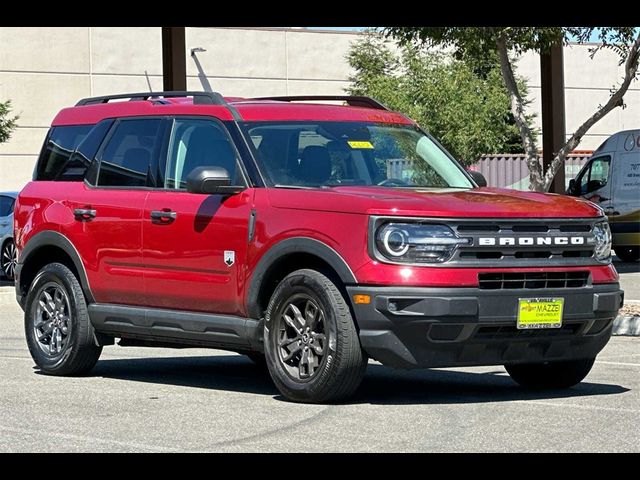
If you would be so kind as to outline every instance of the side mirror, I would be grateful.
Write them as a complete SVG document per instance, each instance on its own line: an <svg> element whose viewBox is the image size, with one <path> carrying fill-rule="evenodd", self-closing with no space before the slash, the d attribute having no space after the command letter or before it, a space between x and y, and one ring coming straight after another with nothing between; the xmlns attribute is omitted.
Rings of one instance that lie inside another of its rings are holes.
<svg viewBox="0 0 640 480"><path fill-rule="evenodd" d="M479 187L486 187L487 183L486 179L483 174L477 171L471 170L467 170L467 171L472 178Z"/></svg>
<svg viewBox="0 0 640 480"><path fill-rule="evenodd" d="M577 194L576 190L577 186L575 179L571 179L569 182L569 184L566 193L567 195L576 196Z"/></svg>
<svg viewBox="0 0 640 480"><path fill-rule="evenodd" d="M188 175L186 180L187 186L187 191L191 193L202 194L225 194L229 195L238 193L246 189L244 186L236 186L230 185L231 181L228 171L221 167L209 166L195 167Z"/></svg>

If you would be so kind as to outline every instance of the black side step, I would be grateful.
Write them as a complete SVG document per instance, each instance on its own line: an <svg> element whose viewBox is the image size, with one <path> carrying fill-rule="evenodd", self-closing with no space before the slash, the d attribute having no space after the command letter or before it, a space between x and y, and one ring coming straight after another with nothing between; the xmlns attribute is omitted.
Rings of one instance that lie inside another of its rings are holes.
<svg viewBox="0 0 640 480"><path fill-rule="evenodd" d="M151 341L169 344L178 344L236 350L262 350L262 324L259 320L232 316L139 307L95 303L88 306L89 315L96 332L112 336Z"/></svg>

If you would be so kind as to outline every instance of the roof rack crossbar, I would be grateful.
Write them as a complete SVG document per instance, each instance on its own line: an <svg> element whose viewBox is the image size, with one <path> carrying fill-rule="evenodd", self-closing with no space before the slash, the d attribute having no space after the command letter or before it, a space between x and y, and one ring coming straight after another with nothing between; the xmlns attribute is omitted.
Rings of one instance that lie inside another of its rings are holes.
<svg viewBox="0 0 640 480"><path fill-rule="evenodd" d="M77 102L76 106L83 106L107 103L112 100L123 99L129 99L129 101L142 101L157 98L193 97L193 103L203 105L220 105L227 106L227 103L219 92L192 91L162 91L160 92L150 92L132 93L102 96L85 98Z"/></svg>
<svg viewBox="0 0 640 480"><path fill-rule="evenodd" d="M389 110L386 106L374 99L366 96L331 95L301 95L299 96L283 96L261 97L254 98L251 100L268 100L288 102L303 101L344 101L349 106L370 108L382 110Z"/></svg>

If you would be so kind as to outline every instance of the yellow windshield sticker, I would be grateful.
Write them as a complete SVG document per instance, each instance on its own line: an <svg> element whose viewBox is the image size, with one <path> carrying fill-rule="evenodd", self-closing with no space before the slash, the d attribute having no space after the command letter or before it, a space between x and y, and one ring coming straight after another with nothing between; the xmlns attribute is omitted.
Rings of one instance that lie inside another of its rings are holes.
<svg viewBox="0 0 640 480"><path fill-rule="evenodd" d="M371 142L367 141L348 141L349 146L354 149L374 149L374 147Z"/></svg>

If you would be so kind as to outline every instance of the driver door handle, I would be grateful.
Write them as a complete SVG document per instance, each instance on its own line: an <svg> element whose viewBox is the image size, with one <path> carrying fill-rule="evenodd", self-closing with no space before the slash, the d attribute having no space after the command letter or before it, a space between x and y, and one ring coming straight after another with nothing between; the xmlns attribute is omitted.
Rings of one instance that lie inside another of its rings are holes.
<svg viewBox="0 0 640 480"><path fill-rule="evenodd" d="M96 217L96 209L86 208L78 208L74 209L74 216L76 220L84 222L92 219Z"/></svg>
<svg viewBox="0 0 640 480"><path fill-rule="evenodd" d="M150 212L150 216L153 223L158 224L169 224L176 220L177 216L176 212L168 210L159 210L161 211L155 210Z"/></svg>

